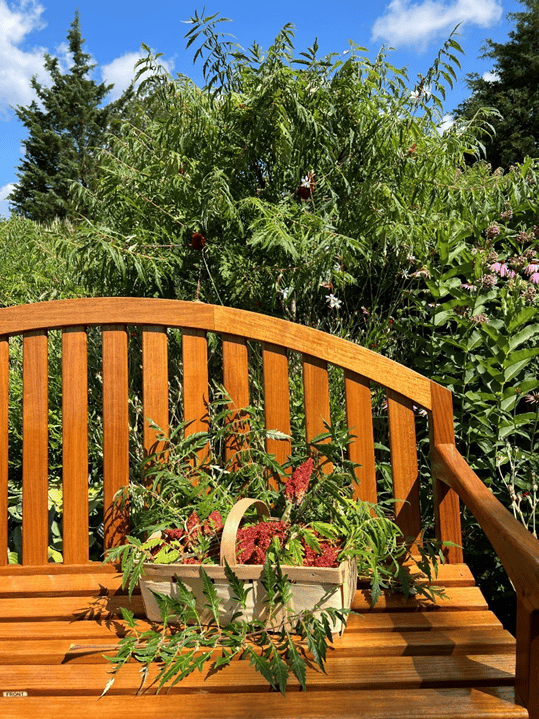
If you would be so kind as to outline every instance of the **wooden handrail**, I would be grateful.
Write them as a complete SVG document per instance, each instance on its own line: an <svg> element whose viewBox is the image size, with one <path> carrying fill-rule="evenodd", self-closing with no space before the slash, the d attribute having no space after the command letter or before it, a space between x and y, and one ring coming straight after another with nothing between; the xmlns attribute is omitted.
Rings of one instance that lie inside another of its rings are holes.
<svg viewBox="0 0 539 719"><path fill-rule="evenodd" d="M529 611L539 611L539 542L494 496L467 463L453 444L439 444L434 447L433 456L433 467L437 477L455 490L461 499L474 515L493 546L515 588L518 598Z"/></svg>

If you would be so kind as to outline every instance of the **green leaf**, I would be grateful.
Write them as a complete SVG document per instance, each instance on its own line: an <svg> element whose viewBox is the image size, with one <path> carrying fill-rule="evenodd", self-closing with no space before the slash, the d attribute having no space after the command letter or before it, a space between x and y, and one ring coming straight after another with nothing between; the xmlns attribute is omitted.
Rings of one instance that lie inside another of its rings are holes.
<svg viewBox="0 0 539 719"><path fill-rule="evenodd" d="M525 307L519 312L517 316L512 318L507 326L507 330L510 336L520 327L524 324L527 324L537 313L537 309L533 307Z"/></svg>
<svg viewBox="0 0 539 719"><path fill-rule="evenodd" d="M209 608L212 613L215 623L219 626L220 601L214 585L212 581L202 566L201 568L201 573L203 585L203 593L208 601L208 603L204 605Z"/></svg>
<svg viewBox="0 0 539 719"><path fill-rule="evenodd" d="M510 337L509 342L509 349L511 352L519 346L525 342L527 342L538 334L539 334L539 325L534 324L532 325L528 325L523 329ZM534 308L526 308L529 309L536 309Z"/></svg>
<svg viewBox="0 0 539 719"><path fill-rule="evenodd" d="M275 687L275 678L271 668L270 662L262 656L258 654L251 646L247 645L245 648L251 664L266 680L272 687Z"/></svg>

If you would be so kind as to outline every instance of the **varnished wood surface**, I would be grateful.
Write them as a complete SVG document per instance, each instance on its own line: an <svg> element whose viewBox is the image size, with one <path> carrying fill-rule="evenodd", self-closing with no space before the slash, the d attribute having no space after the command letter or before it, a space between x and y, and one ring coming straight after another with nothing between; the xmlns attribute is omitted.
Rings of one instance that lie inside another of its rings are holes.
<svg viewBox="0 0 539 719"><path fill-rule="evenodd" d="M285 348L263 343L262 347L263 369L264 407L265 427L277 430L290 437L291 432L288 365L287 353ZM290 438L277 440L268 438L266 442L266 448L269 453L274 454L276 460L281 465L288 461L291 454L291 442Z"/></svg>
<svg viewBox="0 0 539 719"><path fill-rule="evenodd" d="M417 543L421 536L421 514L419 496L419 481L417 457L417 447L413 403L408 399L389 390L387 394L389 433L393 487L393 497L395 501L395 521L400 528L405 538Z"/></svg>
<svg viewBox="0 0 539 719"><path fill-rule="evenodd" d="M94 697L64 697L47 701L40 697L27 698L23 701L10 698L0 699L4 719L50 719L52 710L56 716L73 718L82 716L86 719L101 719L105 716L117 719L185 719L300 719L359 719L410 719L412 709L414 718L435 719L527 719L528 712L512 703L513 693L511 689L434 689L410 690L405 697L400 689L337 692L311 691L306 693L292 692L285 698L276 693L228 693L225 700L217 701L214 694L185 695L180 699L177 694L165 695L158 697L108 696L99 701Z"/></svg>
<svg viewBox="0 0 539 719"><path fill-rule="evenodd" d="M123 298L111 297L61 300L4 308L0 309L0 336L16 334L46 327L50 329L76 325L97 326L108 322L129 325L151 324L169 327L185 327L235 335L290 348L298 352L307 352L326 361L349 369L408 397L426 409L431 409L431 384L428 379L411 370L369 350L337 337L330 337L324 332L264 315L223 307L198 303L148 298Z"/></svg>
<svg viewBox="0 0 539 719"><path fill-rule="evenodd" d="M157 426L167 437L169 433L169 395L168 372L168 341L166 331L162 326L143 326L142 335L143 369L143 400L144 422L143 439L145 455L150 456L163 450L165 444L158 440L159 431L153 428L152 424Z"/></svg>
<svg viewBox="0 0 539 719"><path fill-rule="evenodd" d="M0 510L2 519L7 516L8 496L8 469L9 449L8 445L9 399L9 340L5 337L0 337ZM2 520L0 524L0 567L8 563L8 523Z"/></svg>
<svg viewBox="0 0 539 719"><path fill-rule="evenodd" d="M433 484L436 536L442 541L449 541L453 545L446 548L444 552L449 561L458 563L463 561L463 554L460 515L460 504L458 494L438 476L435 465L433 465ZM429 427L431 458L431 464L435 447L440 444L455 444L453 419L452 395L448 389L432 382L431 388L433 409L429 414Z"/></svg>
<svg viewBox="0 0 539 719"><path fill-rule="evenodd" d="M139 665L133 661L121 671L108 696L99 699L111 669L103 656L112 654L118 639L128 630L118 611L126 605L142 616L141 597L120 595L119 575L84 574L37 576L19 575L5 576L0 589L0 712L2 717L126 717L140 719L151 717L198 718L230 719L239 717L313 719L360 716L364 719L457 718L491 719L503 717L526 718L529 714L514 703L515 641L488 609L466 566L441 566L440 579L445 579L449 598L422 612L420 601L403 602L400 597L386 596L377 611L371 611L365 590L358 591L352 605L362 612L352 615L345 633L329 647L326 674L311 666L307 673L308 692L303 693L294 677L289 680L286 699L268 689L266 681L245 661L235 661L232 670L196 672L169 692L155 695L152 688L144 696L135 696L140 679ZM27 696L9 697L4 692L25 692ZM77 595L64 594L71 584ZM141 628L149 626L142 619Z"/></svg>
<svg viewBox="0 0 539 719"><path fill-rule="evenodd" d="M437 474L457 493L472 512L487 535L503 564L517 591L517 595L529 611L539 611L539 542L510 514L481 481L465 461L454 445L448 444L439 444L434 451L434 464Z"/></svg>
<svg viewBox="0 0 539 719"><path fill-rule="evenodd" d="M127 332L125 325L111 325L103 328L103 476L104 498L104 541L107 548L120 544L127 530L127 513L120 508L117 499L117 492L127 486L129 479L129 439Z"/></svg>
<svg viewBox="0 0 539 719"><path fill-rule="evenodd" d="M183 331L182 340L182 348L184 387L184 420L188 423L185 430L186 436L200 432L207 432L209 425L208 363L206 334L202 330L188 329ZM208 455L209 449L207 446L199 451L199 461L203 462Z"/></svg>
<svg viewBox="0 0 539 719"><path fill-rule="evenodd" d="M48 349L47 332L38 330L25 335L23 341L23 526L27 527L22 536L24 562L31 564L46 564L48 560Z"/></svg>
<svg viewBox="0 0 539 719"><path fill-rule="evenodd" d="M234 335L226 334L223 337L223 383L225 390L230 398L228 421L234 431L227 437L225 445L225 456L227 460L233 462L232 467L236 467L235 456L246 446L241 437L249 432L248 417L244 409L250 404L249 397L249 372L247 343L245 339Z"/></svg>
<svg viewBox="0 0 539 719"><path fill-rule="evenodd" d="M354 491L354 497L373 504L377 504L377 492L374 439L370 383L367 379L346 369L344 375L347 425L350 431L352 440L349 449L349 458L358 465L355 470L357 481Z"/></svg>
<svg viewBox="0 0 539 719"><path fill-rule="evenodd" d="M119 609L128 605L138 618L144 615L140 595L126 598L112 569L87 562L86 399L86 355L86 326L103 325L103 370L104 484L105 506L110 508L114 494L127 484L129 474L128 373L128 325L142 325L144 412L166 429L168 418L167 327L182 329L185 418L193 420L189 432L207 427L207 331L222 335L224 385L231 395L230 420L249 403L248 340L262 342L266 418L284 433L289 431L287 355L290 351L302 354L307 439L324 430L323 420L331 421L327 364L343 368L347 422L359 431L349 456L359 463L357 495L376 500L370 385L376 382L387 389L394 487L398 521L406 535L419 537L420 527L413 406L428 409L433 470L437 536L461 545L459 498L472 510L485 529L517 589L519 604L516 683L519 700L528 703L531 719L539 719L539 545L493 497L455 450L450 392L405 367L337 337L270 317L205 304L135 298L93 298L0 309L0 467L0 512L7 514L7 416L8 336L24 333L23 410L23 559L25 566L0 566L0 659L12 680L25 675L34 695L20 699L0 697L0 709L6 717L69 715L72 710L92 716L104 669L102 653L126 631ZM447 597L432 604L419 597L406 602L399 595L385 595L372 610L366 585L360 584L353 603L354 615L344 636L334 641L327 676L314 672L311 691L302 696L292 681L286 703L244 665L235 672L201 675L176 691L184 696L182 716L283 716L346 716L385 717L414 716L480 717L527 716L513 701L515 640L498 625L463 564L460 546L448 548L449 568L442 568L438 582L445 585ZM47 565L47 331L63 328L64 421L65 566ZM113 716L167 716L173 697L157 697L150 703L117 693L98 704ZM128 518L106 509L105 544L122 542ZM67 672L71 672L81 705L69 704ZM146 453L156 448L154 431L145 431ZM226 693L226 701L209 703L206 694ZM124 693L134 692L130 666ZM5 552L5 528L0 533L0 550ZM285 441L276 448L283 456L290 445ZM227 447L229 459L241 447Z"/></svg>
<svg viewBox="0 0 539 719"><path fill-rule="evenodd" d="M65 330L62 337L62 413L63 493L63 549L66 564L77 564L87 562L89 557L89 516L88 493L88 428L87 337L84 327L73 327Z"/></svg>

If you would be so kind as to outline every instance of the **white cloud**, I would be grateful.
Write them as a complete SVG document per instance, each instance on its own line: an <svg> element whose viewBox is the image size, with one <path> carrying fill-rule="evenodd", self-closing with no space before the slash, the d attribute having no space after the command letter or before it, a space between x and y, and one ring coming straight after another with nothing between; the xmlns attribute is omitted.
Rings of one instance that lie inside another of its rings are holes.
<svg viewBox="0 0 539 719"><path fill-rule="evenodd" d="M0 202L4 201L8 198L7 197L15 187L14 183L9 183L0 188Z"/></svg>
<svg viewBox="0 0 539 719"><path fill-rule="evenodd" d="M41 16L44 11L44 7L34 0L19 0L18 4L12 3L9 7L5 0L0 0L0 117L7 119L10 105L26 105L35 98L35 94L30 85L30 80L33 75L37 75L40 81L46 81L47 76L43 67L43 48L34 48L26 52L20 48L28 34L45 27Z"/></svg>
<svg viewBox="0 0 539 719"><path fill-rule="evenodd" d="M135 74L134 66L137 61L147 55L141 51L131 51L115 59L109 64L101 66L101 74L104 82L108 84L113 83L114 87L106 100L111 101L118 99L134 78ZM172 72L174 65L173 61L168 61L160 58L160 63L166 68L168 72Z"/></svg>
<svg viewBox="0 0 539 719"><path fill-rule="evenodd" d="M445 114L442 119L442 121L439 126L438 129L439 133L442 134L447 130L454 124L454 120L451 114Z"/></svg>
<svg viewBox="0 0 539 719"><path fill-rule="evenodd" d="M498 80L499 80L499 76L495 73L490 71L488 71L484 73L482 77L485 81L490 82L494 82Z"/></svg>
<svg viewBox="0 0 539 719"><path fill-rule="evenodd" d="M373 40L381 40L397 47L408 45L416 45L425 48L428 42L437 36L449 34L458 23L471 24L481 27L489 27L502 17L502 8L500 0L456 0L448 4L437 0L425 0L420 3L413 4L408 0L391 0L384 15L378 18L373 27L372 36Z"/></svg>

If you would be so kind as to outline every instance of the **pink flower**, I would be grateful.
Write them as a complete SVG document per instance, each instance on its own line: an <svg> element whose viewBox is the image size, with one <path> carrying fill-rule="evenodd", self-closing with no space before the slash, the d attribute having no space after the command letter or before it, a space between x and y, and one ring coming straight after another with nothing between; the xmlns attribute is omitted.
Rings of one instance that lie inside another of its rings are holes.
<svg viewBox="0 0 539 719"><path fill-rule="evenodd" d="M292 476L287 482L285 486L285 493L287 498L298 505L302 502L307 490L314 463L312 458L310 458L297 468L294 472Z"/></svg>
<svg viewBox="0 0 539 719"><path fill-rule="evenodd" d="M539 404L539 392L536 391L525 395L525 399L527 403L534 404Z"/></svg>
<svg viewBox="0 0 539 719"><path fill-rule="evenodd" d="M490 266L490 270L497 273L499 276L503 277L508 275L509 274L509 270L505 262L501 263L500 262L496 262L491 265Z"/></svg>
<svg viewBox="0 0 539 719"><path fill-rule="evenodd" d="M466 289L464 290L472 291L477 289L476 285L468 283L464 283L462 284L461 285L461 289Z"/></svg>
<svg viewBox="0 0 539 719"><path fill-rule="evenodd" d="M539 272L537 272L533 274L529 278L531 282L535 284L539 284Z"/></svg>
<svg viewBox="0 0 539 719"><path fill-rule="evenodd" d="M539 272L539 264L533 263L534 264L530 264L523 270L529 275L531 275L536 273Z"/></svg>

